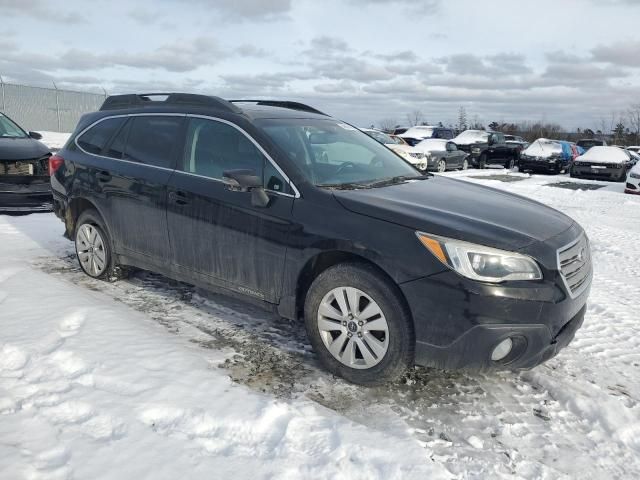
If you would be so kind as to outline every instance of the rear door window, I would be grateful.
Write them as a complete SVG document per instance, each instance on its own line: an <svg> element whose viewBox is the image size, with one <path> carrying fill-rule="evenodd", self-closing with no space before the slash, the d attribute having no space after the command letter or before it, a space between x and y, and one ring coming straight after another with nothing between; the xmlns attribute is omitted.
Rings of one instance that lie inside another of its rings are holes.
<svg viewBox="0 0 640 480"><path fill-rule="evenodd" d="M174 153L180 141L182 124L185 117L179 116L137 116L132 118L123 159L144 164L166 168L174 168Z"/></svg>
<svg viewBox="0 0 640 480"><path fill-rule="evenodd" d="M78 145L85 151L96 155L101 154L106 144L125 121L125 117L121 117L117 118L109 118L98 123L81 135L77 140Z"/></svg>

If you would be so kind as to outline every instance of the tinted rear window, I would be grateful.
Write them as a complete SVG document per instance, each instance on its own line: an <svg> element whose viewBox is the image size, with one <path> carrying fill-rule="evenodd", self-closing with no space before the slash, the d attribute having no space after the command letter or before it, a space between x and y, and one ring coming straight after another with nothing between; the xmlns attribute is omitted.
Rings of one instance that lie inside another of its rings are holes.
<svg viewBox="0 0 640 480"><path fill-rule="evenodd" d="M180 130L184 117L158 116L140 116L132 118L124 158L128 160L150 165L168 168L173 168L173 157L176 145L179 141Z"/></svg>
<svg viewBox="0 0 640 480"><path fill-rule="evenodd" d="M87 152L95 154L100 154L109 140L122 124L125 119L123 118L111 118L102 121L89 129L78 138L77 142L80 147Z"/></svg>

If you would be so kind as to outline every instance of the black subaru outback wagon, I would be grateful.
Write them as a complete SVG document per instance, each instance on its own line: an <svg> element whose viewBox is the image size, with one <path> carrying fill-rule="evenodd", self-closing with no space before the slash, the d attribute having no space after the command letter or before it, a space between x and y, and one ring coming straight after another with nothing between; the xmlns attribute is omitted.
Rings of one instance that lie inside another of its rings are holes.
<svg viewBox="0 0 640 480"><path fill-rule="evenodd" d="M66 146L52 158L54 207L75 243L80 266L92 278L112 277L130 265L208 288L221 289L274 308L288 319L304 319L310 341L324 367L357 384L377 384L396 378L408 367L415 364L447 368L530 368L548 359L569 343L582 323L592 275L588 240L582 228L567 216L526 198L442 176L425 175L360 130L303 104L283 101L226 101L216 97L185 94L112 96L98 112L84 116Z"/></svg>

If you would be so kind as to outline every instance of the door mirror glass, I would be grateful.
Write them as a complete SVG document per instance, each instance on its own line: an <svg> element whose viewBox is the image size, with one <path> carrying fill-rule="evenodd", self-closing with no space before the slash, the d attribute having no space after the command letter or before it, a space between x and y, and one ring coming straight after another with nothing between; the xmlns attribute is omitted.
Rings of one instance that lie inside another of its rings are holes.
<svg viewBox="0 0 640 480"><path fill-rule="evenodd" d="M28 133L31 138L36 140L40 140L42 139L42 135L40 133L33 131L29 131Z"/></svg>

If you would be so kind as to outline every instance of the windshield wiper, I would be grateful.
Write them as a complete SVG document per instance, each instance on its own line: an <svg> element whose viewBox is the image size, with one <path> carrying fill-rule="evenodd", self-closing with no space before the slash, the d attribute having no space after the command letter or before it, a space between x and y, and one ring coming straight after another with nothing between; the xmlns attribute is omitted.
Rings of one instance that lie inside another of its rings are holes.
<svg viewBox="0 0 640 480"><path fill-rule="evenodd" d="M370 188L369 184L357 183L340 183L338 184L318 184L317 187L324 188L334 189L339 190L348 190L362 188Z"/></svg>
<svg viewBox="0 0 640 480"><path fill-rule="evenodd" d="M370 183L366 184L368 188L373 188L387 186L396 184L403 183L409 180L424 180L430 177L426 175L421 175L419 176L397 176L384 179Z"/></svg>

